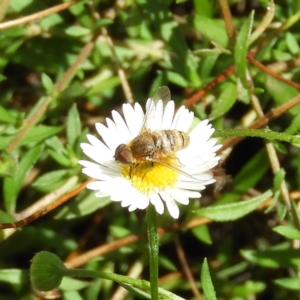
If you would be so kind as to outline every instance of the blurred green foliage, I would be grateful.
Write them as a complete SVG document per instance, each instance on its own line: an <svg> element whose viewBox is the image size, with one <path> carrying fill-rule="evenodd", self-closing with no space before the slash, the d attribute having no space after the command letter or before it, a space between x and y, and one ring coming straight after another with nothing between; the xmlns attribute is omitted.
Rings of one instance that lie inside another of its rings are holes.
<svg viewBox="0 0 300 300"><path fill-rule="evenodd" d="M234 64L236 71L214 87L191 108L200 119L211 118L215 127L221 129L242 127L255 119L249 93L249 78L265 113L298 95L298 90L259 70L245 60L249 49L259 49L254 58L289 79L299 83L300 0L275 0L275 15L271 23L250 47L248 42L251 29L259 26L267 11L267 1L228 1L237 38L231 46L219 4L210 0L164 1L126 0L122 1L95 0L81 1L65 10L42 17L34 21L0 30L0 148L2 153L0 167L2 194L0 205L0 222L7 222L24 217L40 208L38 200L58 197L86 180L77 161L84 156L78 144L85 141L87 132L95 133L94 122L105 122L105 117L111 117L111 109L119 110L125 99L116 59L124 71L135 100L143 104L160 85L168 85L178 106ZM298 299L300 290L299 252L296 241L299 237L297 222L291 217L279 191L281 181L286 180L288 188L299 198L299 150L288 143L275 142L282 171L276 176L272 173L268 156L262 139L249 138L236 145L224 160L226 171L233 178L216 197L210 187L199 201L192 201L188 207L181 207L181 223L186 224L205 215L215 221L195 228L183 227L178 235L199 289L202 281L204 293L218 299ZM108 199L96 198L91 191L84 190L63 207L17 230L0 230L0 300L21 299L33 299L28 274L30 260L37 251L48 250L64 259L134 234L145 234L145 211L130 213ZM147 243L142 237L136 242L114 247L85 264L86 269L113 272L126 275L139 266L140 277L148 280ZM160 286L186 299L196 299L174 249L174 232L168 231L160 239ZM101 280L90 284L74 282L62 284L62 299L112 299L117 287L110 282ZM0 0L0 10L5 12L1 25L58 5L60 1L11 0L8 4ZM296 134L300 129L299 104L268 125L274 131ZM91 51L81 65L76 62L85 44L94 41ZM266 212L255 209L269 195L273 191L273 201ZM167 228L175 222L167 214L159 217L159 226ZM56 88L71 67L75 68L62 89ZM104 33L104 27L113 42L113 52ZM27 125L29 130L16 142L16 138ZM131 293L123 297L127 299L139 299ZM242 201L246 199L252 199L243 208ZM34 123L27 122L36 118Z"/></svg>

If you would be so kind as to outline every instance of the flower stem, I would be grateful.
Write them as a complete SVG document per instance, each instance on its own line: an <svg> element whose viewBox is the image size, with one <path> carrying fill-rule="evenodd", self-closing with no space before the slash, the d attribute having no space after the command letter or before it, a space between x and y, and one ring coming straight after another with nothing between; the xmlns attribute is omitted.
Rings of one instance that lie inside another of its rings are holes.
<svg viewBox="0 0 300 300"><path fill-rule="evenodd" d="M298 147L299 147L300 141L300 136L298 135L292 135L284 133L276 132L270 130L262 129L227 129L223 130L216 130L214 134L215 137L229 137L236 136L241 137L245 136L254 137L261 137L270 140L274 140L285 141L290 143Z"/></svg>
<svg viewBox="0 0 300 300"><path fill-rule="evenodd" d="M148 242L149 249L150 267L150 272L151 294L151 299L154 300L158 300L158 257L159 247L158 243L157 222L157 214L154 206L153 205L149 205L146 211L147 216L147 220Z"/></svg>

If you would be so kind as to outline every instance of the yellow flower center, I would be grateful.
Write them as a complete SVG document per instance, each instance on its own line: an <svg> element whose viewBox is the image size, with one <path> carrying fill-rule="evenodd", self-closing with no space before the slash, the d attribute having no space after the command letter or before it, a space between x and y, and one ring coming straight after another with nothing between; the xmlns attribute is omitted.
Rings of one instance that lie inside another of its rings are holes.
<svg viewBox="0 0 300 300"><path fill-rule="evenodd" d="M146 194L150 194L157 189L163 190L169 187L173 187L178 179L178 172L174 171L169 168L158 163L149 162L145 162L131 166L126 166L122 165L122 174L126 179L131 180L133 186L137 189L142 193ZM164 161L165 163L173 166L179 168L179 164L176 158L165 158Z"/></svg>

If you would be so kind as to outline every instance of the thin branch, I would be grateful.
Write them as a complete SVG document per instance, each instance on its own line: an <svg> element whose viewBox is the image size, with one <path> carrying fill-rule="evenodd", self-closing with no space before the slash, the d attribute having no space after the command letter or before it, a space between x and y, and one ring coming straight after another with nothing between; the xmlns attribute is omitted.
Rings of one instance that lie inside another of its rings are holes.
<svg viewBox="0 0 300 300"><path fill-rule="evenodd" d="M232 17L228 3L228 1L226 0L218 0L223 16L223 20L224 18L227 33L229 38L231 48L232 47L233 47L235 43L235 36L236 34L234 26L233 27Z"/></svg>
<svg viewBox="0 0 300 300"><path fill-rule="evenodd" d="M198 92L191 97L186 100L183 104L187 108L193 105L194 104L203 97L204 97L205 94L218 84L222 82L232 74L233 74L234 70L234 65L231 66L221 74L218 75L214 80L209 83L203 88Z"/></svg>
<svg viewBox="0 0 300 300"><path fill-rule="evenodd" d="M274 109L273 109L268 113L256 121L248 127L246 128L251 129L256 129L261 128L267 125L269 121L270 121L277 118L290 109L300 103L300 95L297 95L296 97L284 103L278 107ZM219 149L218 153L220 153L226 149L235 145L239 142L245 138L243 137L232 137L234 138L229 138L224 141L221 149Z"/></svg>
<svg viewBox="0 0 300 300"><path fill-rule="evenodd" d="M250 46L258 37L260 37L263 32L265 31L272 21L274 17L275 11L275 6L273 0L270 0L269 2L269 6L265 15L263 19L257 27L255 31L251 34L249 42Z"/></svg>
<svg viewBox="0 0 300 300"><path fill-rule="evenodd" d="M77 3L77 1L70 1L72 2L63 3L58 5L31 15L22 18L18 18L17 20L8 21L6 22L0 23L0 30L1 30L21 25L35 21L52 14L64 10Z"/></svg>
<svg viewBox="0 0 300 300"><path fill-rule="evenodd" d="M258 61L253 58L252 55L247 55L247 59L254 65L260 69L267 74L289 85L299 90L300 90L300 84L298 84L285 78L278 74L274 72L274 71L267 67L262 64Z"/></svg>
<svg viewBox="0 0 300 300"><path fill-rule="evenodd" d="M28 217L15 222L9 223L0 223L0 229L15 228L23 226L43 216L56 208L69 200L75 196L81 191L85 189L88 183L93 181L93 179L89 179L78 187L74 189L70 192L64 195L54 202L42 208Z"/></svg>
<svg viewBox="0 0 300 300"><path fill-rule="evenodd" d="M190 268L184 251L180 241L176 232L174 232L174 239L176 247L177 254L183 270L190 285L192 291L196 299L201 300L203 299L201 294L198 288L192 272Z"/></svg>

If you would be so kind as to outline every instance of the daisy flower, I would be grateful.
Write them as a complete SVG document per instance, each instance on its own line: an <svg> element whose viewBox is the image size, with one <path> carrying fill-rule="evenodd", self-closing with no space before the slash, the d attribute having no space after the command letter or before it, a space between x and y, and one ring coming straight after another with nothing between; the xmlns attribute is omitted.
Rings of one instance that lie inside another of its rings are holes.
<svg viewBox="0 0 300 300"><path fill-rule="evenodd" d="M149 98L147 102L145 114L139 102L133 106L129 104L122 104L124 119L117 111L112 111L112 119L106 118L107 127L100 123L95 124L97 131L101 137L101 141L93 135L87 134L88 143L82 143L81 147L84 153L95 162L80 160L79 162L83 167L83 173L96 180L87 185L88 189L96 191L95 197L110 197L111 201L120 202L122 207L128 207L129 211L133 211L137 209L146 209L149 205L153 205L158 213L163 214L165 206L173 218L177 219L179 215L178 203L185 205L189 204L189 199L201 197L200 191L210 184L215 182L211 169L218 164L220 157L216 155L216 151L222 146L217 144L217 139L211 137L214 131L208 120L201 121L187 134L195 115L182 105L175 114L175 106L174 101L169 101L164 105L163 100ZM122 144L129 145L141 132L142 128L146 128L147 132L161 134L163 130L178 131L184 133L189 141L182 149L165 154L160 158L161 164L150 157L145 157L145 161L128 165L120 163L115 159L117 148ZM146 113L147 119L145 123L145 115Z"/></svg>

